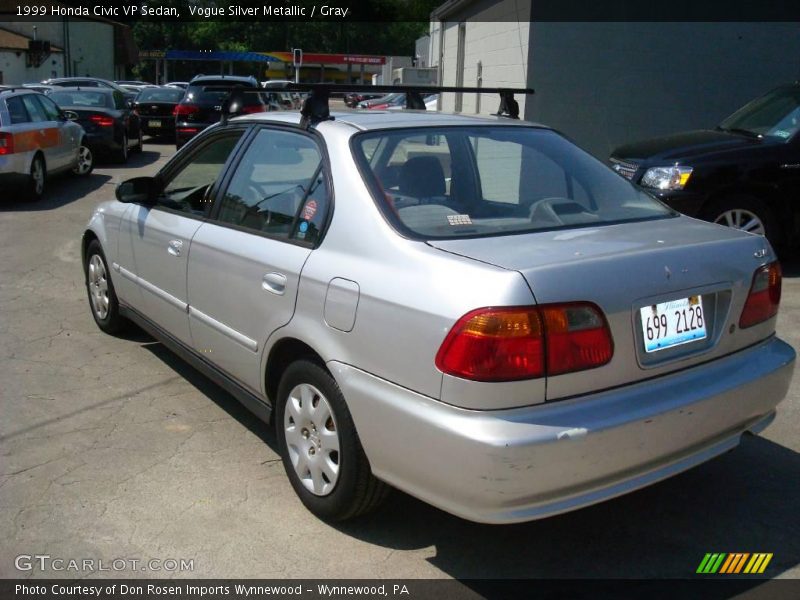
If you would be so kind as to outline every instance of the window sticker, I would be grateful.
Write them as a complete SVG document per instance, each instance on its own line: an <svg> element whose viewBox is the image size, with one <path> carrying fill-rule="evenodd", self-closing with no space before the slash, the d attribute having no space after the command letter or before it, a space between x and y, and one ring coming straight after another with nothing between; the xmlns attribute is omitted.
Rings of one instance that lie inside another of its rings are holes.
<svg viewBox="0 0 800 600"><path fill-rule="evenodd" d="M467 214L458 214L454 215L447 215L448 224L452 226L463 225L471 225L472 223L470 216Z"/></svg>
<svg viewBox="0 0 800 600"><path fill-rule="evenodd" d="M308 221L312 220L317 211L317 202L313 199L309 199L305 205L302 213L301 218Z"/></svg>

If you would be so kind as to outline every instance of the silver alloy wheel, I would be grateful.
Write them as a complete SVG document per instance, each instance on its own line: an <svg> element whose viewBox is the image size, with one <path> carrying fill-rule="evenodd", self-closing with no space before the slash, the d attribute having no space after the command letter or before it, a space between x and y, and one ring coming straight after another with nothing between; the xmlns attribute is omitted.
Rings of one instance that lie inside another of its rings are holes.
<svg viewBox="0 0 800 600"><path fill-rule="evenodd" d="M31 175L34 185L34 191L37 197L43 193L45 176L44 169L41 159L38 158L34 160L31 169Z"/></svg>
<svg viewBox="0 0 800 600"><path fill-rule="evenodd" d="M78 152L78 161L76 166L73 170L74 173L78 175L85 175L92 169L93 157L90 149L86 145L81 145Z"/></svg>
<svg viewBox="0 0 800 600"><path fill-rule="evenodd" d="M109 308L108 283L106 271L104 263L102 259L98 254L94 254L91 258L89 263L88 284L92 307L97 318L101 320L105 319L108 314Z"/></svg>
<svg viewBox="0 0 800 600"><path fill-rule="evenodd" d="M715 219L715 223L742 230L764 236L766 231L764 224L758 216L752 212L744 209L731 209L723 212Z"/></svg>
<svg viewBox="0 0 800 600"><path fill-rule="evenodd" d="M329 402L317 388L309 384L304 383L294 386L287 399L284 415L284 426L286 443L290 460L298 477L306 489L318 496L325 496L331 493L336 486L340 469L340 442L336 422Z"/></svg>

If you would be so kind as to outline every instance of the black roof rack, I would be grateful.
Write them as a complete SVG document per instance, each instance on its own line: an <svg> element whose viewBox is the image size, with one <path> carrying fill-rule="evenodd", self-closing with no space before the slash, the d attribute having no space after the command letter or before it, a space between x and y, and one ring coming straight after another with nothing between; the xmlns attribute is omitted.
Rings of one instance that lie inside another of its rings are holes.
<svg viewBox="0 0 800 600"><path fill-rule="evenodd" d="M218 88L211 86L203 88L209 91L229 91L229 96L223 108L223 120L226 120L228 109L238 101L243 93L270 93L278 91L309 92L301 110L301 127L306 128L326 120L330 120L329 99L331 92L338 91L344 92L393 93L406 93L406 109L425 110L424 96L437 93L495 93L500 95L500 107L495 115L515 119L519 119L519 106L513 94L533 95L533 88L428 86L400 85L358 85L315 83L292 83L288 82L267 88L249 89L237 85L232 90L226 87Z"/></svg>

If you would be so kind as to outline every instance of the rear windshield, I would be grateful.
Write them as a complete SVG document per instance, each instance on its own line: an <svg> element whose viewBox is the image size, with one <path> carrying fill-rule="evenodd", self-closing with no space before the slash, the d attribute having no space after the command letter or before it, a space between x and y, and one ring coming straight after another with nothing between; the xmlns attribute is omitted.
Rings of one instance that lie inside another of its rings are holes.
<svg viewBox="0 0 800 600"><path fill-rule="evenodd" d="M368 179L380 208L403 234L426 239L443 239L519 233L641 220L671 216L674 212L612 171L602 163L553 131L538 128L500 126L421 128L363 133L352 138L354 153Z"/></svg>
<svg viewBox="0 0 800 600"><path fill-rule="evenodd" d="M113 107L113 103L111 94L103 92L93 91L54 91L47 96L60 106L81 107L79 106L104 108Z"/></svg>
<svg viewBox="0 0 800 600"><path fill-rule="evenodd" d="M184 90L175 88L144 88L139 94L136 101L157 102L172 102L176 103L180 101L185 93Z"/></svg>
<svg viewBox="0 0 800 600"><path fill-rule="evenodd" d="M247 89L254 89L253 85L237 82L231 82L231 80L220 80L218 81L205 81L190 84L186 92L185 102L190 102L208 104L218 104L227 98L229 92L219 89L231 90L238 85ZM244 95L245 99L244 104L248 105L259 104L263 102L259 94L248 93ZM205 88L214 88L213 92Z"/></svg>

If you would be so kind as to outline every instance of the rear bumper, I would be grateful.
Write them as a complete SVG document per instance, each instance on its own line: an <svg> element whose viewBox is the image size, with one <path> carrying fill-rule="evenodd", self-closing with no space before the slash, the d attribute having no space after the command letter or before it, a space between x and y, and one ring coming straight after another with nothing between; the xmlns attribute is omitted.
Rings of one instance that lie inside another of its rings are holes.
<svg viewBox="0 0 800 600"><path fill-rule="evenodd" d="M755 346L716 361L645 382L577 398L519 409L496 411L473 411L450 406L400 387L349 366L331 361L330 367L347 400L363 446L376 477L449 512L477 522L506 523L533 520L590 505L649 485L699 464L738 445L742 433L760 431L772 420L776 406L788 391L796 356L792 347L774 337Z"/></svg>
<svg viewBox="0 0 800 600"><path fill-rule="evenodd" d="M168 135L170 136L174 135L175 129L175 117L167 116L160 117L156 116L151 117L146 115L141 115L141 127L144 134L154 136ZM162 124L159 126L153 127L149 124L153 120Z"/></svg>
<svg viewBox="0 0 800 600"><path fill-rule="evenodd" d="M203 123L181 122L177 122L175 125L175 138L177 146L181 146L200 133L205 129L214 123Z"/></svg>
<svg viewBox="0 0 800 600"><path fill-rule="evenodd" d="M6 155L0 155L0 180L5 183L10 182L15 183L25 181L29 173L29 166L31 162L31 153L27 152L22 152Z"/></svg>
<svg viewBox="0 0 800 600"><path fill-rule="evenodd" d="M98 159L103 159L108 157L106 155L118 152L122 147L121 140L116 139L116 133L111 127L106 130L94 132L87 132L85 136L86 143Z"/></svg>

